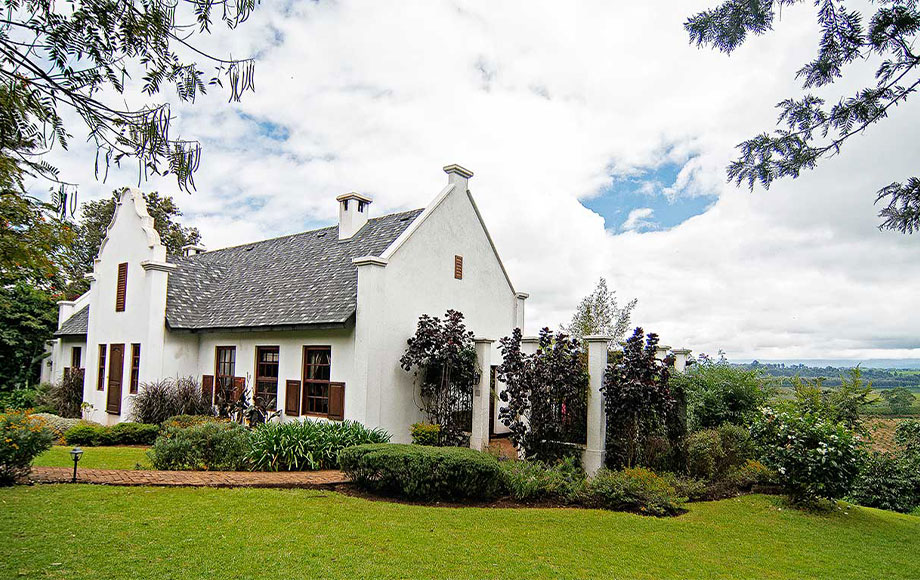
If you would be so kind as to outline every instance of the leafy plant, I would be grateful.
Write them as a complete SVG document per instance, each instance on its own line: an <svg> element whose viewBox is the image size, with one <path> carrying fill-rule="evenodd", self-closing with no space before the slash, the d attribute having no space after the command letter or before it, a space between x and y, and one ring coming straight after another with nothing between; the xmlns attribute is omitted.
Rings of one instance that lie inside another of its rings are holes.
<svg viewBox="0 0 920 580"><path fill-rule="evenodd" d="M228 422L209 422L185 428L167 427L163 429L148 454L155 469L164 470L219 470L236 471L246 469L250 466L250 443L248 430L239 424Z"/></svg>
<svg viewBox="0 0 920 580"><path fill-rule="evenodd" d="M477 375L476 356L472 333L465 328L463 313L448 309L443 320L425 315L420 316L415 335L408 339L406 351L399 361L401 366L407 373L415 369L415 376L421 398L420 410L425 412L429 423L440 425L439 445L463 445L467 439L468 424L460 424L457 417L462 401L470 397Z"/></svg>
<svg viewBox="0 0 920 580"><path fill-rule="evenodd" d="M633 299L620 308L615 292L608 289L606 279L602 277L591 294L581 300L569 325L563 327L563 330L575 340L583 341L586 336L593 335L606 335L612 338L611 343L612 347L625 336L630 324L631 315L637 303L637 299Z"/></svg>
<svg viewBox="0 0 920 580"><path fill-rule="evenodd" d="M28 415L23 411L11 411L0 414L0 485L9 485L29 473L32 461L39 454L51 448L54 438L52 433L40 418Z"/></svg>
<svg viewBox="0 0 920 580"><path fill-rule="evenodd" d="M529 502L546 500L567 503L573 503L580 500L586 485L586 477L578 462L569 457L553 464L549 464L539 461L506 461L501 463L505 490L516 500Z"/></svg>
<svg viewBox="0 0 920 580"><path fill-rule="evenodd" d="M68 445L100 446L123 445L150 445L154 443L159 433L159 427L155 425L126 422L110 426L83 424L74 426L65 432L64 437Z"/></svg>
<svg viewBox="0 0 920 580"><path fill-rule="evenodd" d="M793 379L795 398L791 403L787 403L785 407L791 406L799 414L816 414L833 423L842 423L849 429L864 433L862 418L866 408L871 403L872 391L871 384L862 380L859 366L849 370L849 377L842 376L840 387L827 389L823 387L823 380L818 378L811 381L797 377Z"/></svg>
<svg viewBox="0 0 920 580"><path fill-rule="evenodd" d="M766 407L752 426L752 436L760 448L763 464L776 471L780 482L794 501L807 504L815 502L820 499L838 499L845 496L858 472L861 458L861 442L858 436L844 424L830 421L819 413L793 410L777 411Z"/></svg>
<svg viewBox="0 0 920 580"><path fill-rule="evenodd" d="M731 365L723 358L715 359L703 355L683 373L673 373L668 380L672 388L682 388L686 395L687 405L687 422L689 431L718 427L723 424L747 425L769 398L770 392L765 388L762 374L756 369L750 370Z"/></svg>
<svg viewBox="0 0 920 580"><path fill-rule="evenodd" d="M170 417L160 425L164 428L167 427L179 427L183 428L210 422L220 422L224 420L212 415L175 415L177 416Z"/></svg>
<svg viewBox="0 0 920 580"><path fill-rule="evenodd" d="M687 461L689 474L693 477L711 481L724 479L730 471L744 465L745 461L753 457L753 446L748 430L735 425L726 424L716 429L706 429L692 434L688 437L687 446Z"/></svg>
<svg viewBox="0 0 920 580"><path fill-rule="evenodd" d="M873 452L866 457L853 484L848 497L854 502L864 506L909 513L920 505L920 459L906 454L900 455Z"/></svg>
<svg viewBox="0 0 920 580"><path fill-rule="evenodd" d="M45 413L33 413L32 416L42 421L53 434L56 440L61 440L63 443L64 434L73 427L79 425L90 425L99 426L98 423L75 418L66 418L51 414Z"/></svg>
<svg viewBox="0 0 920 580"><path fill-rule="evenodd" d="M413 444L419 445L438 446L440 439L440 425L421 422L410 425L410 433Z"/></svg>
<svg viewBox="0 0 920 580"><path fill-rule="evenodd" d="M547 328L540 330L538 349L534 354L524 354L521 349L522 336L520 328L515 328L511 336L502 338L500 344L503 360L496 370L496 377L506 385L499 398L507 404L499 409L499 418L510 430L510 437L515 447L522 449L525 458L551 462L578 453L573 443L584 443L586 436L586 425L588 377L584 353L579 342L562 333L554 333Z"/></svg>
<svg viewBox="0 0 920 580"><path fill-rule="evenodd" d="M914 395L910 390L905 387L896 387L894 388L885 390L881 392L881 396L886 402L893 413L901 415L910 413L912 407L915 399Z"/></svg>
<svg viewBox="0 0 920 580"><path fill-rule="evenodd" d="M432 501L485 500L495 497L502 492L502 473L498 461L488 454L467 448L451 447L434 447L399 444L373 444L347 448L341 451L339 459L341 467L356 484L365 489L377 493L411 499Z"/></svg>
<svg viewBox="0 0 920 580"><path fill-rule="evenodd" d="M204 415L213 414L213 410L196 379L189 377L174 379L165 379L141 384L138 394L134 395L131 415L133 420L142 423L159 424L176 415Z"/></svg>
<svg viewBox="0 0 920 580"><path fill-rule="evenodd" d="M636 328L633 334L627 341L622 353L605 370L604 388L607 429L607 464L614 467L644 465L648 457L648 443L655 436L665 434L670 441L678 444L683 437L680 426L684 424L676 415L680 415L681 406L669 387L671 357L662 361L656 358L658 341L657 334L651 333L646 337L642 328Z"/></svg>
<svg viewBox="0 0 920 580"><path fill-rule="evenodd" d="M380 429L369 429L359 423L352 421L316 421L306 420L281 423L264 423L253 429L250 435L250 458L254 470L269 471L298 471L337 468L339 452L347 447L375 443L387 443L391 436Z"/></svg>
<svg viewBox="0 0 920 580"><path fill-rule="evenodd" d="M39 398L42 403L53 407L60 416L70 418L81 418L84 392L84 374L80 372L64 373L61 380L51 384L42 392Z"/></svg>
<svg viewBox="0 0 920 580"><path fill-rule="evenodd" d="M590 506L619 511L631 511L645 515L662 516L676 515L682 512L686 498L678 495L677 491L667 480L644 468L629 468L619 471L601 470L588 483L586 492L586 503Z"/></svg>

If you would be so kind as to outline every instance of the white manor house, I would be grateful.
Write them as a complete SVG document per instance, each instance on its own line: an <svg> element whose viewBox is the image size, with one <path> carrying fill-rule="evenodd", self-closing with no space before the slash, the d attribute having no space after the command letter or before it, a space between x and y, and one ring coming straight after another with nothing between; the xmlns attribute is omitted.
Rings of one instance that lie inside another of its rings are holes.
<svg viewBox="0 0 920 580"><path fill-rule="evenodd" d="M500 338L523 326L526 295L514 289L467 185L473 173L455 164L444 168L449 182L426 208L370 218L371 198L354 192L339 196L339 225L214 251L190 245L180 257L168 256L149 215L141 192L131 188L122 193L91 273L89 291L76 300L60 303L59 326L43 379L58 380L71 369L83 369L86 418L106 424L130 420L133 396L143 383L170 377L194 376L212 398L216 388L250 389L250 393L275 403L283 421L305 416L354 420L389 431L396 442L409 441L409 425L422 419L412 377L398 365L421 314L440 316L452 308L465 314L467 327L479 337ZM497 342L477 341L480 364L498 360ZM496 398L487 396L489 431L504 430L497 421Z"/></svg>

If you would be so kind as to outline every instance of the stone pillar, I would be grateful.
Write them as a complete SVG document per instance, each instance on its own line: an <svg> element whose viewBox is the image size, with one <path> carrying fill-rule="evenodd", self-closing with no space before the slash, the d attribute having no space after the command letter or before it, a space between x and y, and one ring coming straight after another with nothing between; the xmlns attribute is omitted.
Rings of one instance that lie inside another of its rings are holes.
<svg viewBox="0 0 920 580"><path fill-rule="evenodd" d="M590 478L604 465L606 442L606 416L602 391L604 376L607 365L608 344L612 337L592 335L584 338L588 344L588 362L589 384L587 403L587 441L582 460L584 469Z"/></svg>
<svg viewBox="0 0 920 580"><path fill-rule="evenodd" d="M521 352L526 355L530 355L536 353L539 347L539 337L535 336L526 336L522 337L521 344Z"/></svg>
<svg viewBox="0 0 920 580"><path fill-rule="evenodd" d="M672 351L675 356L675 362L674 367L677 372L684 372L691 350L689 349L675 349Z"/></svg>
<svg viewBox="0 0 920 580"><path fill-rule="evenodd" d="M664 360L667 357L668 353L671 349L671 347L667 345L660 345L660 343L657 347L656 358L660 361Z"/></svg>
<svg viewBox="0 0 920 580"><path fill-rule="evenodd" d="M470 447L475 450L484 451L489 444L489 432L490 406L493 402L491 395L491 358L493 339L477 338L474 341L476 350L477 364L480 370L480 376L479 383L474 386L473 396L472 423L470 442Z"/></svg>

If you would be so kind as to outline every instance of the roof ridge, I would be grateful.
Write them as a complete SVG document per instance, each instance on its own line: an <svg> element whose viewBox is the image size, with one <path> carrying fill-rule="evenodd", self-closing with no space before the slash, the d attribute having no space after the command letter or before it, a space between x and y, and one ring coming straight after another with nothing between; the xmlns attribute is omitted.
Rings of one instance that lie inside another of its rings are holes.
<svg viewBox="0 0 920 580"><path fill-rule="evenodd" d="M174 256L178 258L194 258L213 254L227 250L232 250L278 240L320 232L324 230L334 230L338 228L338 224L321 228L293 233L236 245L230 246L208 251L194 256ZM424 207L415 209L387 214L377 217L368 219L368 223L378 221L387 218L423 211ZM342 241L349 241L354 238L350 238Z"/></svg>

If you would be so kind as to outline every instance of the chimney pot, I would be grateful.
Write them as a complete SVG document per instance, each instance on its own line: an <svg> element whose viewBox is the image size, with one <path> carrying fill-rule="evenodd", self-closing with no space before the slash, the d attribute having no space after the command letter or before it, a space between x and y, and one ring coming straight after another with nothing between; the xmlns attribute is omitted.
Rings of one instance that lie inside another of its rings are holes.
<svg viewBox="0 0 920 580"><path fill-rule="evenodd" d="M473 172L457 164L452 164L444 167L443 169L448 175L449 183L459 186L465 192L468 188L468 180L474 176Z"/></svg>
<svg viewBox="0 0 920 580"><path fill-rule="evenodd" d="M201 245L189 244L191 245L186 245L181 248L184 256L189 257L198 255L207 251L205 246Z"/></svg>
<svg viewBox="0 0 920 580"><path fill-rule="evenodd" d="M338 231L340 240L348 239L352 237L368 222L369 206L373 200L369 197L355 192L351 192L339 196L335 199L339 202L339 224Z"/></svg>

